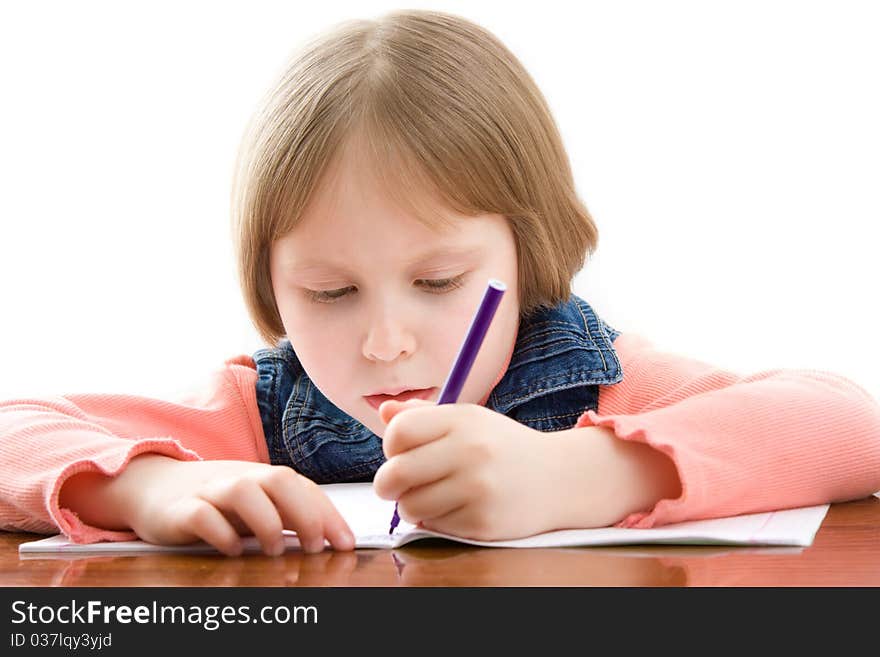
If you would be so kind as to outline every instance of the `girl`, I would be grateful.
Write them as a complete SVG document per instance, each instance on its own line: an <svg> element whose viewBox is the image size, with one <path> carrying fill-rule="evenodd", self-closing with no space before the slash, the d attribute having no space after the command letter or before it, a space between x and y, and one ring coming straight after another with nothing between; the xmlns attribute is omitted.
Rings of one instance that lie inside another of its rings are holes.
<svg viewBox="0 0 880 657"><path fill-rule="evenodd" d="M317 484L371 479L379 496L399 501L400 517L439 531L481 539L514 538L552 529L616 525L634 527L855 499L880 489L880 407L860 386L828 372L777 370L742 376L653 348L645 339L613 330L569 286L596 244L598 230L574 190L568 159L542 95L519 62L494 36L463 18L414 10L344 24L307 45L268 94L246 133L236 183L234 234L242 289L252 320L269 347L227 360L201 393L170 402L132 396L89 394L0 403L0 526L6 529L64 533L77 542L139 538L158 543L208 542L229 555L239 554L242 534L255 533L267 554L280 554L282 528L297 530L306 551L353 548L353 536ZM434 404L488 278L499 278L509 286L457 405Z"/></svg>

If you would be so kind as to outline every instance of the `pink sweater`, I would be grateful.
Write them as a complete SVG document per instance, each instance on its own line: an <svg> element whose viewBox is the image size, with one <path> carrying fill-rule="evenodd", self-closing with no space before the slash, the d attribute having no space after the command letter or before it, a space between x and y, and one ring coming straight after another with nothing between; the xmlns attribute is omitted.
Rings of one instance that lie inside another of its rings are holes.
<svg viewBox="0 0 880 657"><path fill-rule="evenodd" d="M628 516L618 526L647 528L659 524L856 499L880 490L880 406L864 389L836 374L805 370L771 370L744 377L698 361L656 350L648 341L634 334L621 334L614 343L625 375L619 384L599 387L598 412L586 411L578 420L577 427L596 425L612 428L619 439L643 442L667 454L676 465L683 489L680 498L662 500L652 509ZM173 402L119 394L83 394L0 402L0 529L50 533L63 532L76 542L133 539L134 533L105 530L84 524L72 511L59 507L59 490L69 476L87 470L117 475L135 455L151 451L184 460L217 459L269 462L255 395L256 369L249 355L231 358L211 376L202 392Z"/></svg>

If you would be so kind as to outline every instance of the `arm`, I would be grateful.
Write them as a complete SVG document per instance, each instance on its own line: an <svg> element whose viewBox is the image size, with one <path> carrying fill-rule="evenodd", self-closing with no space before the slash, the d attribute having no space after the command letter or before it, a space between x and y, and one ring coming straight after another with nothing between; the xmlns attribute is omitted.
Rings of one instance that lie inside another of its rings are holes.
<svg viewBox="0 0 880 657"><path fill-rule="evenodd" d="M499 413L474 404L436 404L421 400L402 402L386 401L380 408L380 418L387 424L382 446L388 459L375 474L374 489L382 499L397 500L400 518L436 531L481 540L496 540L521 537L558 529L600 527L618 522L628 514L650 507L660 499L679 496L679 481L673 464L664 454L645 445L617 440L614 433L603 427L586 427L554 432L540 432Z"/></svg>
<svg viewBox="0 0 880 657"><path fill-rule="evenodd" d="M58 503L61 508L71 512L77 516L78 520L93 527L119 531L131 531L132 524L130 519L129 502L139 494L150 475L176 459L151 452L145 452L131 458L123 469L114 476L110 476L94 471L85 471L68 477L60 487Z"/></svg>
<svg viewBox="0 0 880 657"><path fill-rule="evenodd" d="M258 537L266 554L277 555L284 551L283 529L295 530L305 552L321 552L326 537L337 549L353 549L354 538L343 519L319 486L287 467L233 460L186 462L156 454L142 454L132 459L123 471L112 477L90 472L78 474L68 479L61 491L61 505L78 511L81 519L96 526L118 529L133 529L140 539L159 544L178 544L204 540L226 554L236 556L243 551L239 536L253 534Z"/></svg>
<svg viewBox="0 0 880 657"><path fill-rule="evenodd" d="M867 496L880 489L880 407L869 394L846 378L827 372L807 370L773 370L742 376L698 361L660 351L638 336L623 334L614 344L623 365L624 380L615 385L601 387L598 412L586 411L572 431L587 427L600 427L613 433L618 440L647 446L666 456L674 466L682 488L679 496L664 494L661 500L623 518L621 526L645 527L673 522L849 500Z"/></svg>
<svg viewBox="0 0 880 657"><path fill-rule="evenodd" d="M552 473L554 497L561 490L568 503L559 505L548 499L545 508L554 510L558 515L550 526L554 528L580 528L608 526L620 522L630 514L652 508L661 500L678 498L681 493L681 484L673 462L661 452L642 443L618 440L612 430L604 427L590 427L586 426L553 433L553 440L543 442L542 457L548 459L544 472Z"/></svg>
<svg viewBox="0 0 880 657"><path fill-rule="evenodd" d="M242 390L252 391L256 374L245 357L229 360L200 391L173 402L128 395L72 395L0 402L0 470L3 474L0 490L0 529L42 532L62 531L76 541L125 540L135 537L131 531L114 531L123 528L117 517L101 527L90 525L59 501L62 495L91 517L95 516L82 507L82 488L120 474L134 458L142 454L159 454L177 460L190 460L227 458L245 461L267 461L256 401L245 396ZM68 492L65 485L69 479L73 488Z"/></svg>

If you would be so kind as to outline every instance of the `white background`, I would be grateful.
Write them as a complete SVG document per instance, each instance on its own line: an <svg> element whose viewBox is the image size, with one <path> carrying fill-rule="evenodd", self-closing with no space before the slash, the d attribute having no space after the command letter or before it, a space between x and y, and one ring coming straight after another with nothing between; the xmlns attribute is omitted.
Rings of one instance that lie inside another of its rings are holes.
<svg viewBox="0 0 880 657"><path fill-rule="evenodd" d="M441 9L473 19L498 35L524 63L542 89L560 126L581 195L601 229L598 255L575 280L575 288L617 329L641 333L667 349L743 372L780 367L827 369L846 375L880 398L877 228L880 217L880 19L871 2L538 2L522 7L506 2L330 2L307 6L294 2L7 3L0 14L0 398L49 393L107 391L166 396L201 380L227 357L262 347L246 315L236 282L229 233L229 200L232 165L243 128L259 98L300 42L341 19L374 16L401 6Z"/></svg>

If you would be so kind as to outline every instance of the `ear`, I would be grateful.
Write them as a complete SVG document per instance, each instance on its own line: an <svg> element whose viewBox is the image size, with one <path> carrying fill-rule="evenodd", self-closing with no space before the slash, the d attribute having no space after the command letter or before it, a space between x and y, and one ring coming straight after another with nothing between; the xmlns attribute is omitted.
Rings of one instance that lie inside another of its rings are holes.
<svg viewBox="0 0 880 657"><path fill-rule="evenodd" d="M405 402L393 400L389 400L382 403L379 408L379 416L383 423L387 425L395 415L407 409L417 407L415 406L435 405L434 403L426 400L416 399L412 399Z"/></svg>

